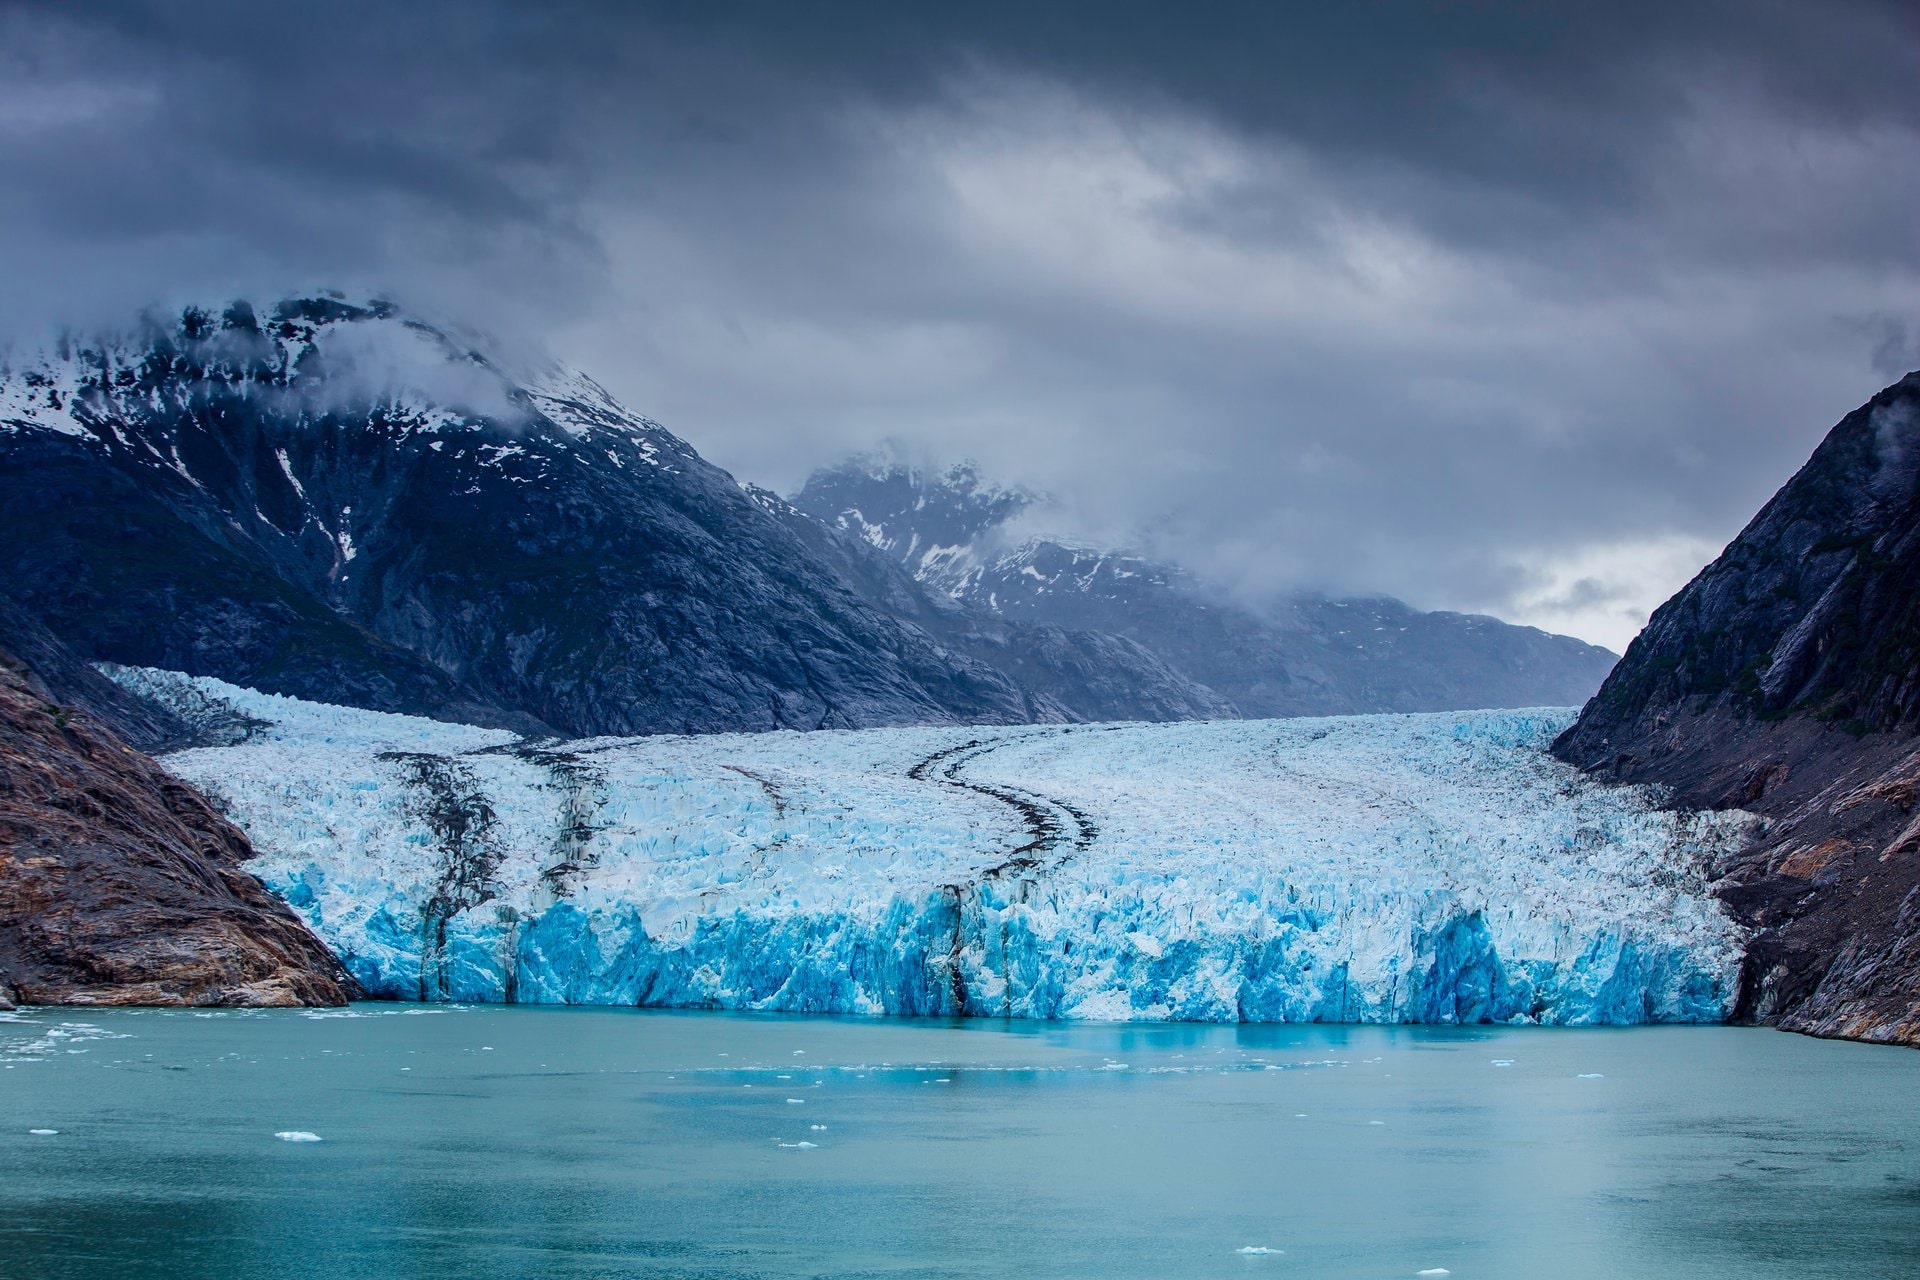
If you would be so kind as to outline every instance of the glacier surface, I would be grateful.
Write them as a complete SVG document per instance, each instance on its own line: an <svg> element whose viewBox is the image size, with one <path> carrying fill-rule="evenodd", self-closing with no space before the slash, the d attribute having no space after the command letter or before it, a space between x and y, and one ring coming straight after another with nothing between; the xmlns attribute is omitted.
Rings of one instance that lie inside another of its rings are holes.
<svg viewBox="0 0 1920 1280"><path fill-rule="evenodd" d="M1746 815L1662 812L1640 790L1596 785L1543 750L1573 713L1556 709L1203 723L904 729L539 742L497 731L307 703L168 673L117 668L116 677L153 697L229 707L246 740L168 756L166 766L215 795L262 852L250 867L331 945L371 994L409 999L637 1005L816 1012L1108 1019L1598 1024L1721 1020L1730 1009L1744 938L1707 891L1701 870L1744 836Z"/></svg>

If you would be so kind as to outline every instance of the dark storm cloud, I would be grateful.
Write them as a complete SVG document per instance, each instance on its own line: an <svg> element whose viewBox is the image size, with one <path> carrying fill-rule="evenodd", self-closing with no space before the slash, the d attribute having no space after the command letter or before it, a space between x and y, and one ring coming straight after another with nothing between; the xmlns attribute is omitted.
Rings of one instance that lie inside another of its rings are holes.
<svg viewBox="0 0 1920 1280"><path fill-rule="evenodd" d="M222 6L154 4L13 7L0 16L0 320L14 331L113 318L148 302L335 285L382 292L521 342L541 339L743 476L790 486L812 465L889 438L1061 493L1081 529L1144 538L1252 593L1298 584L1400 593L1423 605L1490 609L1614 642L1735 530L1835 418L1911 358L1920 324L1920 34L1906 5L1090 5Z"/></svg>

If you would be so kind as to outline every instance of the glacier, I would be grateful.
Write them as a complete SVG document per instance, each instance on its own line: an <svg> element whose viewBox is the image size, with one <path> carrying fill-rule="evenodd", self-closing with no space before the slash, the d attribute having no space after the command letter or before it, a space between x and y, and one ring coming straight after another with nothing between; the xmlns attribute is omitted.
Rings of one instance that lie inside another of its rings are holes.
<svg viewBox="0 0 1920 1280"><path fill-rule="evenodd" d="M415 1000L506 1001L831 1013L1145 1020L1597 1024L1720 1021L1731 1009L1745 937L1708 891L1707 870L1747 835L1748 814L1666 812L1647 791L1595 784L1543 749L1574 713L1561 709L1179 723L795 732L556 741L261 694L210 679L122 667L109 673L141 694L237 725L228 744L171 754L162 763L215 797L261 852L248 867L304 917L373 996Z"/></svg>

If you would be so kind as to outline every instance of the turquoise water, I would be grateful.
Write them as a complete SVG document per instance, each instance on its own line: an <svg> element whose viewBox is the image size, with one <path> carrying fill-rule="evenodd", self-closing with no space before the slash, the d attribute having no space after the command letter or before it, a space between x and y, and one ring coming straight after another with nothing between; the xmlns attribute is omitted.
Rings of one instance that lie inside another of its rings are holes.
<svg viewBox="0 0 1920 1280"><path fill-rule="evenodd" d="M1920 1054L1733 1028L1546 1030L869 1021L615 1010L366 1006L336 1014L46 1010L0 1021L0 1276L13 1277L1124 1277L1408 1277L1440 1267L1457 1277L1906 1277L1920 1269Z"/></svg>

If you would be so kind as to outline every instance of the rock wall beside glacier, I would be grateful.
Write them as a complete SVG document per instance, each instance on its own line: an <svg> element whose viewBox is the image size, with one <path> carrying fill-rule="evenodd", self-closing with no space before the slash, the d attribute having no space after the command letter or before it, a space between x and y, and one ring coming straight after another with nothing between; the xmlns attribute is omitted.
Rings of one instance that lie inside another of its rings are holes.
<svg viewBox="0 0 1920 1280"><path fill-rule="evenodd" d="M1737 1016L1815 1035L1920 1045L1920 827L1913 810L1920 793L1920 371L1882 390L1834 426L1806 463L1713 562L1659 609L1575 725L1554 745L1557 754L1607 780L1658 785L1680 806L1745 808L1766 820L1753 841L1717 868L1723 897L1754 928Z"/></svg>
<svg viewBox="0 0 1920 1280"><path fill-rule="evenodd" d="M1699 870L1739 841L1743 817L1662 812L1637 790L1594 784L1543 751L1570 713L1535 711L1161 725L907 729L530 743L509 733L301 703L200 680L190 686L272 726L243 744L168 756L168 766L219 796L264 854L254 868L326 939L369 992L397 998L528 1001L823 1012L1187 1020L1610 1023L1721 1020L1733 1000L1743 937L1713 899ZM184 678L124 671L150 695L187 687Z"/></svg>
<svg viewBox="0 0 1920 1280"><path fill-rule="evenodd" d="M151 727L164 721L137 713L129 720L111 698L67 704L10 652L0 647L0 1001L42 1005L189 1005L278 1006L344 1004L354 987L318 940L250 873L248 840L198 793L120 739L115 724ZM59 667L86 668L44 643Z"/></svg>

